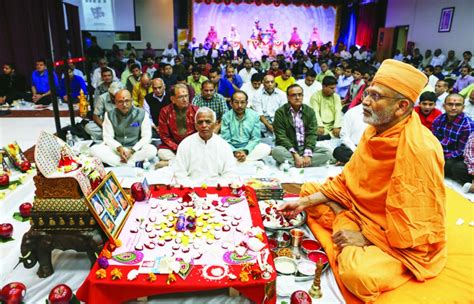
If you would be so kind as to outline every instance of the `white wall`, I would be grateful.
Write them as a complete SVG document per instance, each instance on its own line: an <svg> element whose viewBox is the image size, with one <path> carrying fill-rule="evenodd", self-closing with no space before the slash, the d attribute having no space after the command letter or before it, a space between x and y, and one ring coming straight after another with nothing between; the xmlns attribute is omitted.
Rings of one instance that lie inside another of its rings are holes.
<svg viewBox="0 0 474 304"><path fill-rule="evenodd" d="M173 13L173 0L135 0L135 14L136 24L141 26L142 36L142 42L132 42L133 46L138 49L144 49L146 46L146 42L150 42L155 49L164 49L167 47L168 43L174 41L173 26L174 28ZM97 37L99 45L103 48L110 49L115 42L115 34L112 32L90 32ZM122 43L116 43L122 48L126 47L126 42Z"/></svg>
<svg viewBox="0 0 474 304"><path fill-rule="evenodd" d="M426 49L432 49L441 48L445 54L451 49L455 50L457 58L462 58L462 52L466 50L474 51L474 33L472 24L474 16L474 0L388 0L387 13L385 27L392 27L404 25L409 25L408 40L415 42L415 46L419 48L423 54ZM455 7L451 31L447 33L438 33L438 27L441 13L441 9L447 7Z"/></svg>

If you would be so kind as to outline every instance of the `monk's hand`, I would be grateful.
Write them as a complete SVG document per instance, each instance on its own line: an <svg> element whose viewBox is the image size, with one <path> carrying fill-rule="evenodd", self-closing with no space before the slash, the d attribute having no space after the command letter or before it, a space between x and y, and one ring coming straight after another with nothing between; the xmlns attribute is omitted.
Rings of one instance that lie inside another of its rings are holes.
<svg viewBox="0 0 474 304"><path fill-rule="evenodd" d="M330 207L336 215L343 211L347 210L347 209L343 207L339 204L333 201L329 201L331 202L327 202L326 205Z"/></svg>
<svg viewBox="0 0 474 304"><path fill-rule="evenodd" d="M309 167L311 165L312 159L310 156L304 156L303 159L303 167Z"/></svg>
<svg viewBox="0 0 474 304"><path fill-rule="evenodd" d="M308 206L309 200L306 196L295 201L290 202L286 202L282 204L277 207L277 211L282 214L285 218L290 218L288 219L294 218L300 213Z"/></svg>
<svg viewBox="0 0 474 304"><path fill-rule="evenodd" d="M364 237L362 233L358 231L348 230L342 230L333 234L332 239L335 244L341 249L347 246L354 246L361 247L368 246L372 244L369 240Z"/></svg>
<svg viewBox="0 0 474 304"><path fill-rule="evenodd" d="M317 131L317 135L324 135L325 130L324 127L318 127Z"/></svg>
<svg viewBox="0 0 474 304"><path fill-rule="evenodd" d="M340 136L340 134L341 128L334 128L332 132L334 136L339 138Z"/></svg>

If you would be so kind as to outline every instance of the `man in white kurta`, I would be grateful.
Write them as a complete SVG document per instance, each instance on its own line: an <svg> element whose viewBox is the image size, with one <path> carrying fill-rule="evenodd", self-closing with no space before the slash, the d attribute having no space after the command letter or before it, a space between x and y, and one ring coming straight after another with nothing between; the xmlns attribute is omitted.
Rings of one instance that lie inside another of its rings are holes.
<svg viewBox="0 0 474 304"><path fill-rule="evenodd" d="M133 167L137 161L152 160L156 155L157 151L156 147L151 144L151 123L149 117L142 108L137 108L132 105L132 98L129 91L122 89L117 92L115 96L115 102L116 108L106 113L104 117L103 128L103 137L104 143L92 146L90 150L92 155L98 158L103 162L111 166L129 166Z"/></svg>
<svg viewBox="0 0 474 304"><path fill-rule="evenodd" d="M172 165L175 175L179 182L191 180L197 182L201 182L219 177L224 178L229 178L233 176L236 163L232 150L229 144L217 134L213 134L216 123L216 114L209 108L205 107L201 107L196 114L195 121L196 128L198 132L191 135L186 138L179 144L176 157Z"/></svg>

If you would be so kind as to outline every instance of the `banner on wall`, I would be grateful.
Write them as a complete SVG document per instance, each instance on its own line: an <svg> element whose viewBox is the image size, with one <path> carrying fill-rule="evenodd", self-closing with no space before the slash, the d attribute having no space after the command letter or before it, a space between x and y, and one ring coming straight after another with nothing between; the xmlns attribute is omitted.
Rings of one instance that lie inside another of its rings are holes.
<svg viewBox="0 0 474 304"><path fill-rule="evenodd" d="M115 30L114 23L113 4L112 0L95 1L97 0L82 0L82 9L84 21L88 25L88 29L95 29L107 31L111 31Z"/></svg>
<svg viewBox="0 0 474 304"><path fill-rule="evenodd" d="M187 41L188 33L188 29L177 29L177 37L178 49L181 49Z"/></svg>

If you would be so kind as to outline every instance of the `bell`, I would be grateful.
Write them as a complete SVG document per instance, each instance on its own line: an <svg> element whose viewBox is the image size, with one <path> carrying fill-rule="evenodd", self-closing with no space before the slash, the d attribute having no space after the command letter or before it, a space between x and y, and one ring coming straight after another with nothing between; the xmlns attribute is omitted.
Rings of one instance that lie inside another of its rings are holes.
<svg viewBox="0 0 474 304"><path fill-rule="evenodd" d="M64 219L62 218L64 217L60 217L59 220L59 224L60 226L64 226L66 224Z"/></svg>
<svg viewBox="0 0 474 304"><path fill-rule="evenodd" d="M85 223L82 217L80 217L79 220L79 226L84 226L85 224Z"/></svg>
<svg viewBox="0 0 474 304"><path fill-rule="evenodd" d="M52 217L50 218L49 219L49 226L56 226L56 222Z"/></svg>
<svg viewBox="0 0 474 304"><path fill-rule="evenodd" d="M39 217L38 221L38 225L40 226L44 226L44 221L42 217Z"/></svg>
<svg viewBox="0 0 474 304"><path fill-rule="evenodd" d="M75 222L72 216L71 218L70 216L69 221L69 226L74 226L75 224Z"/></svg>
<svg viewBox="0 0 474 304"><path fill-rule="evenodd" d="M96 224L95 220L91 217L89 221L89 226L94 226Z"/></svg>

